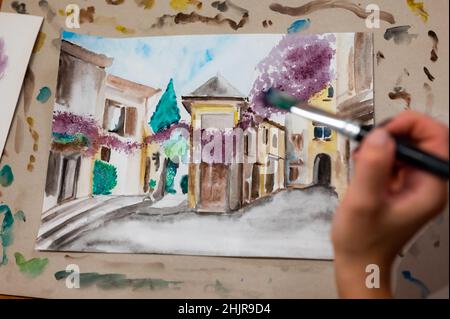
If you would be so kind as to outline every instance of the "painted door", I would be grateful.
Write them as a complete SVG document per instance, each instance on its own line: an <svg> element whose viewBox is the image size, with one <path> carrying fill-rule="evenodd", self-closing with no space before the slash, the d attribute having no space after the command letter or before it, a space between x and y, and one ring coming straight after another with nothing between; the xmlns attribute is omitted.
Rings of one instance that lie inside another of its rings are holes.
<svg viewBox="0 0 450 319"><path fill-rule="evenodd" d="M199 210L205 212L224 212L228 211L228 201L227 196L229 169L227 165L221 164L212 164L202 163L200 166L200 193Z"/></svg>
<svg viewBox="0 0 450 319"><path fill-rule="evenodd" d="M76 191L80 166L80 155L74 155L70 156L63 156L62 161L62 176L59 193L58 200L58 204L69 200L75 199L76 195Z"/></svg>

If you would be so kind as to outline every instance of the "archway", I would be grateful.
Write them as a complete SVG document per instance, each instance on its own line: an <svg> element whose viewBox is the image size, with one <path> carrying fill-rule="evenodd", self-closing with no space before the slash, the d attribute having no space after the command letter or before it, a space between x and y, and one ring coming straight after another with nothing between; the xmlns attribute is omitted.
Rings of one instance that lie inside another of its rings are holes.
<svg viewBox="0 0 450 319"><path fill-rule="evenodd" d="M329 155L325 154L318 154L315 159L314 164L314 171L313 180L314 184L319 185L326 186L330 186L331 182L331 158Z"/></svg>

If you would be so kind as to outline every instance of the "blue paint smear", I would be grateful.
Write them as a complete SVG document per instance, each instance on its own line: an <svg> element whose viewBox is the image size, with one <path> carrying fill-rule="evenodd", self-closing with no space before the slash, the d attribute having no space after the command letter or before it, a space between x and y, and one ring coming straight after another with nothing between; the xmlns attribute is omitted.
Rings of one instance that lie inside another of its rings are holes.
<svg viewBox="0 0 450 319"><path fill-rule="evenodd" d="M41 103L46 103L49 99L51 96L51 92L50 88L46 87L42 87L44 88L41 88L38 95L36 99Z"/></svg>
<svg viewBox="0 0 450 319"><path fill-rule="evenodd" d="M311 21L308 17L307 19L302 19L294 21L288 28L288 30L287 30L289 34L291 33L295 33L308 29L311 23Z"/></svg>
<svg viewBox="0 0 450 319"><path fill-rule="evenodd" d="M429 296L430 292L429 288L420 280L416 278L413 277L410 271L402 271L403 278L419 287L421 292L421 297L422 299L426 299Z"/></svg>

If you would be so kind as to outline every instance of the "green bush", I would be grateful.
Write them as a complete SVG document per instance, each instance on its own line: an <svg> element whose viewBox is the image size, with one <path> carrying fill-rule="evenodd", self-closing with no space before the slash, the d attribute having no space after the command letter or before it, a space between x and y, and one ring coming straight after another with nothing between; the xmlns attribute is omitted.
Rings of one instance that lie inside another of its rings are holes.
<svg viewBox="0 0 450 319"><path fill-rule="evenodd" d="M117 185L117 169L112 165L108 163L98 160L96 160L94 164L93 181L93 195L107 195L111 194L111 190Z"/></svg>

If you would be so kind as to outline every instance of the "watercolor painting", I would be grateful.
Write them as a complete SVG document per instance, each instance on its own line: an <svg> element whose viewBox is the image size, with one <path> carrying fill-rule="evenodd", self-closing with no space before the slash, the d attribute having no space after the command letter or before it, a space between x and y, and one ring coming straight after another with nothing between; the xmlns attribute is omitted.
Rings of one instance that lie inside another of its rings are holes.
<svg viewBox="0 0 450 319"><path fill-rule="evenodd" d="M22 84L37 34L42 23L42 18L38 17L21 15L6 13L0 13L0 96L2 100L2 115L0 118L0 158L4 149L13 117L19 97L22 86ZM18 30L17 33L13 33L9 30ZM7 70L15 70L11 73Z"/></svg>
<svg viewBox="0 0 450 319"><path fill-rule="evenodd" d="M370 33L302 34L200 35L133 38L108 38L63 32L52 127L52 138L43 203L42 220L36 243L37 250L124 253L147 253L332 259L329 231L334 210L345 191L352 170L351 155L354 145L325 126L282 113L265 105L263 95L272 86L315 106L372 125L374 116L373 97L373 39Z"/></svg>

